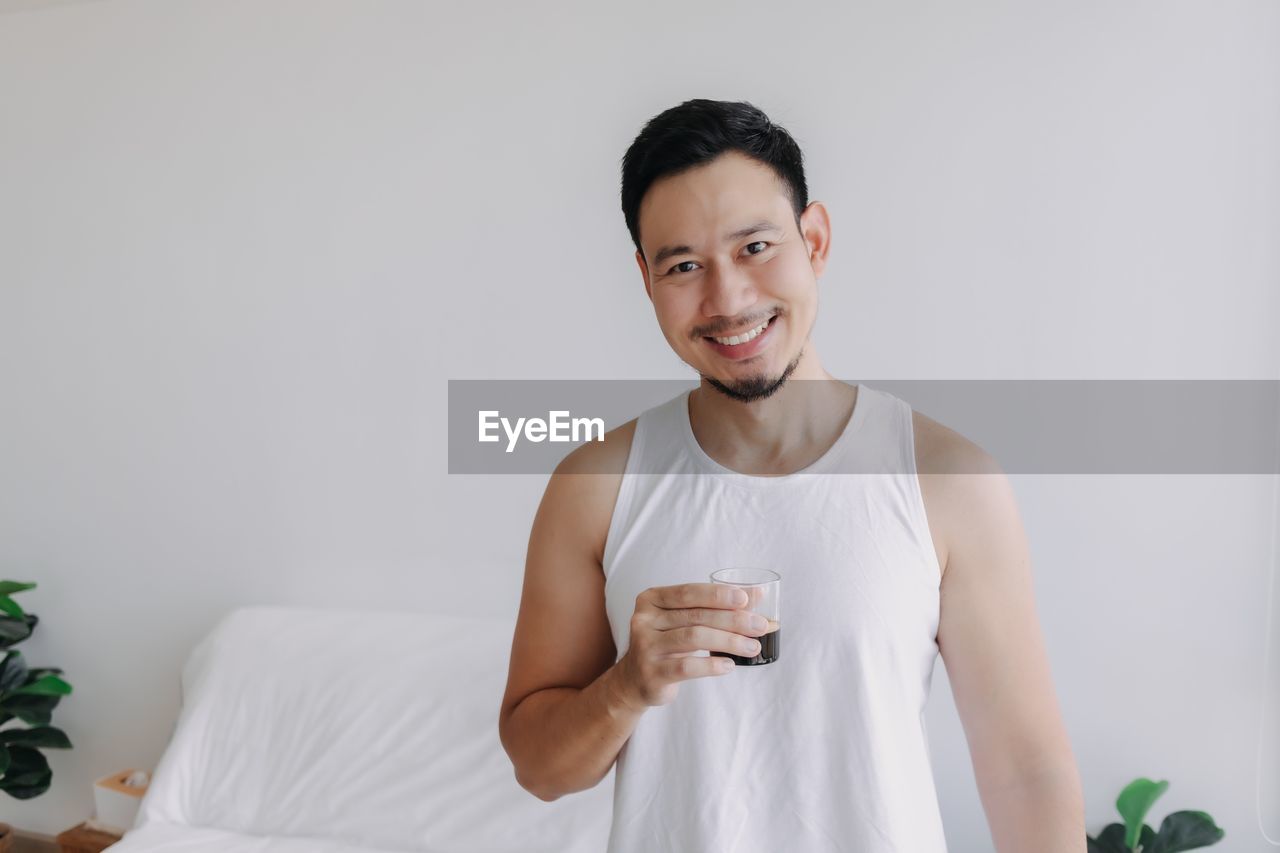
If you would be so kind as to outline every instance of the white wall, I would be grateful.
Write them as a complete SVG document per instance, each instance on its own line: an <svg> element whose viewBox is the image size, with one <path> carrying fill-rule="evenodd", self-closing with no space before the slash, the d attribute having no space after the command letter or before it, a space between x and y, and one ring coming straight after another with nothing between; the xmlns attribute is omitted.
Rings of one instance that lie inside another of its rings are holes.
<svg viewBox="0 0 1280 853"><path fill-rule="evenodd" d="M678 3L434 4L389 0L113 0L0 6L0 231L0 576L40 582L23 600L43 621L24 651L35 664L62 666L77 690L56 714L77 748L52 754L55 788L28 803L0 797L0 820L53 833L90 814L92 778L126 766L154 766L176 713L178 667L193 643L228 607L249 602L308 602L515 613L528 528L546 477L447 476L443 428L447 378L693 378L662 340L636 271L617 200L619 158L646 118L690 96L753 100L805 147L812 194L830 207L835 235L815 340L829 371L846 378L1280 378L1280 5L1270 2L885 3ZM1151 817L1182 807L1209 810L1229 832L1225 850L1265 850L1253 811L1268 572L1274 560L1274 477L1014 477L1034 552L1039 609L1086 789L1090 831L1113 819L1117 791L1139 774L1173 782ZM929 719L949 840L958 853L992 849L941 665Z"/></svg>

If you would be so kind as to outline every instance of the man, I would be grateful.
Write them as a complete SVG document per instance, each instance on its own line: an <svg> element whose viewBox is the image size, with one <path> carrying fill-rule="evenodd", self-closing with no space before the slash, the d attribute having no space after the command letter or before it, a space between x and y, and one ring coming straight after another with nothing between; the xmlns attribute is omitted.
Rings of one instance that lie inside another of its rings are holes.
<svg viewBox="0 0 1280 853"><path fill-rule="evenodd" d="M623 159L622 203L645 287L667 342L702 378L699 386L569 453L552 475L534 520L499 732L520 784L545 801L595 786L617 762L610 853L674 851L835 851L929 853L945 849L922 715L936 655L945 662L998 853L1082 853L1086 846L1080 781L1056 701L1035 612L1027 545L1009 482L985 451L886 393L838 382L823 369L810 337L817 316L817 285L830 249L831 225L823 203L808 200L800 150L789 134L752 105L693 99L649 121ZM762 633L740 590L707 582L712 569L746 565L777 569L783 578L781 625L788 629L779 660L766 666L736 667L715 652L751 656ZM854 465L870 475L838 474Z"/></svg>

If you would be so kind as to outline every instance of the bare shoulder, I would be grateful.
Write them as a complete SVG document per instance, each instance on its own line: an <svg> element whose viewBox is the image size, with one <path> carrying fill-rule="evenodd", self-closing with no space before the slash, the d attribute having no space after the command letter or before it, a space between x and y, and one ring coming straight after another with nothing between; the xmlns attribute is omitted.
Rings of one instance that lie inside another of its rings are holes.
<svg viewBox="0 0 1280 853"><path fill-rule="evenodd" d="M548 493L554 491L558 498L569 505L563 508L589 531L593 551L597 559L602 561L605 540L629 455L637 419L633 419L603 434L603 441L588 441L576 448L562 459L552 476L552 483L548 487Z"/></svg>
<svg viewBox="0 0 1280 853"><path fill-rule="evenodd" d="M638 419L634 418L605 433L602 441L586 441L564 457L556 468L557 473L572 474L589 473L621 476L624 472L636 424Z"/></svg>
<svg viewBox="0 0 1280 853"><path fill-rule="evenodd" d="M926 474L997 473L1001 470L995 459L978 445L960 433L913 409L913 424L918 473Z"/></svg>
<svg viewBox="0 0 1280 853"><path fill-rule="evenodd" d="M1007 481L997 461L980 446L960 433L913 409L913 429L918 477L934 544L940 561L940 574L945 578L952 551L957 547L965 529L973 520L973 514L985 504L1005 499L995 493L1007 490Z"/></svg>

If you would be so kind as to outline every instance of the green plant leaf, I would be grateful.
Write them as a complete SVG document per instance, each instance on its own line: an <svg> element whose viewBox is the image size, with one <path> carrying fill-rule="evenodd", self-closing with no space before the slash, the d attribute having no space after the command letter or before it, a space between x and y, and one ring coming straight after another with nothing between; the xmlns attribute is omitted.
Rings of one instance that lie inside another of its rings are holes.
<svg viewBox="0 0 1280 853"><path fill-rule="evenodd" d="M2 776L7 770L10 764L10 755L6 746L0 744L0 776Z"/></svg>
<svg viewBox="0 0 1280 853"><path fill-rule="evenodd" d="M49 675L40 678L12 691L12 695L55 695L59 696L68 695L73 691L70 684L56 676Z"/></svg>
<svg viewBox="0 0 1280 853"><path fill-rule="evenodd" d="M0 617L0 648L7 648L28 638L32 634L39 618L34 614L27 614L19 620L9 616Z"/></svg>
<svg viewBox="0 0 1280 853"><path fill-rule="evenodd" d="M1138 846L1143 853L1150 853L1156 840L1157 835L1150 825L1144 823L1142 827Z"/></svg>
<svg viewBox="0 0 1280 853"><path fill-rule="evenodd" d="M7 786L0 779L0 789L16 799L24 800L34 798L46 792L50 788L52 773L48 772L43 777L39 784L22 786Z"/></svg>
<svg viewBox="0 0 1280 853"><path fill-rule="evenodd" d="M20 605L7 595L0 594L0 612L4 612L13 617L20 619L25 616L25 612Z"/></svg>
<svg viewBox="0 0 1280 853"><path fill-rule="evenodd" d="M13 745L8 747L11 761L3 777L0 777L0 788L8 785L21 786L40 784L41 778L50 773L47 759L34 747Z"/></svg>
<svg viewBox="0 0 1280 853"><path fill-rule="evenodd" d="M1119 823L1113 823L1106 826L1099 834L1096 839L1087 837L1088 843L1088 853L1130 853L1129 848L1124 844L1125 829L1124 825Z"/></svg>
<svg viewBox="0 0 1280 853"><path fill-rule="evenodd" d="M31 725L46 725L50 723L52 711L60 701L61 696L53 695L11 695L0 699L0 711L9 712L19 719Z"/></svg>
<svg viewBox="0 0 1280 853"><path fill-rule="evenodd" d="M20 651L16 650L7 651L3 660L0 664L0 697L19 687L27 681L29 673L24 659Z"/></svg>
<svg viewBox="0 0 1280 853"><path fill-rule="evenodd" d="M1224 837L1226 831L1216 826L1211 816L1201 811L1184 810L1171 813L1164 818L1152 849L1152 853L1173 853L1206 847L1215 844Z"/></svg>
<svg viewBox="0 0 1280 853"><path fill-rule="evenodd" d="M14 593L36 588L37 584L33 582L19 582L8 580L0 581L0 595L8 596Z"/></svg>
<svg viewBox="0 0 1280 853"><path fill-rule="evenodd" d="M10 756L10 764L0 781L0 789L17 799L29 799L43 793L49 788L52 776L47 760L39 751L31 747L14 745L7 748Z"/></svg>
<svg viewBox="0 0 1280 853"><path fill-rule="evenodd" d="M0 745L10 744L44 748L59 748L70 749L72 745L65 733L60 729L50 726L39 726L30 728L12 728L0 731Z"/></svg>
<svg viewBox="0 0 1280 853"><path fill-rule="evenodd" d="M1155 782L1144 777L1133 781L1122 790L1116 802L1116 807L1126 824L1125 845L1132 850L1139 842L1144 819L1153 804L1167 789L1170 784L1166 781Z"/></svg>
<svg viewBox="0 0 1280 853"><path fill-rule="evenodd" d="M16 785L10 786L0 783L0 790L16 799L33 799L45 793L54 778L53 772L47 772L37 785Z"/></svg>

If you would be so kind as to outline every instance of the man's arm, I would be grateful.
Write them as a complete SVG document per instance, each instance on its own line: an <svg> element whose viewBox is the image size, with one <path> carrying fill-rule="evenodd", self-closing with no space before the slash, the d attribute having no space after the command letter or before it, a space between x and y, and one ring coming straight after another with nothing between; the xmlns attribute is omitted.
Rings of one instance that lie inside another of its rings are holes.
<svg viewBox="0 0 1280 853"><path fill-rule="evenodd" d="M635 421L610 432L603 443L588 442L567 456L551 476L534 520L528 547L522 597L512 647L507 686L499 717L500 740L512 761L519 784L546 802L594 786L607 774L645 707L622 689L615 664L616 651L605 609L602 552Z"/></svg>
<svg viewBox="0 0 1280 853"><path fill-rule="evenodd" d="M1035 608L1029 550L1012 487L994 459L960 435L917 414L917 450L927 507L934 509L945 545L938 641L968 744L981 799L998 853L1084 853L1086 846L1083 797L1077 767L1060 713Z"/></svg>

